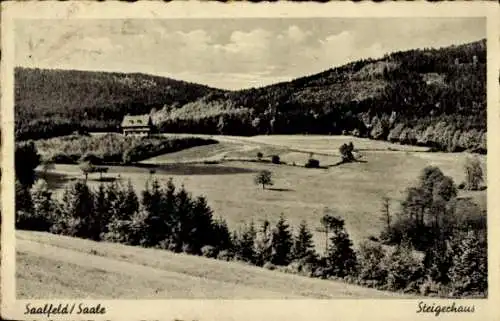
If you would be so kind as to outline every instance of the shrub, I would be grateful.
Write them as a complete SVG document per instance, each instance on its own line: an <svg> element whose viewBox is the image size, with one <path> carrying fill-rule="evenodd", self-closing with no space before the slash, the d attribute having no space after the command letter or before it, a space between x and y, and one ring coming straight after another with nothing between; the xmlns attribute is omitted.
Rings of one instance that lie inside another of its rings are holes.
<svg viewBox="0 0 500 321"><path fill-rule="evenodd" d="M425 281L422 282L419 287L419 293L424 296L437 297L445 297L449 296L450 292L450 288L449 287L435 281L430 278L426 278Z"/></svg>
<svg viewBox="0 0 500 321"><path fill-rule="evenodd" d="M360 245L357 257L358 257L358 269L359 273L358 276L359 280L369 281L373 281L374 285L381 285L385 283L387 276L387 272L384 268L383 261L386 255L384 250L381 245L376 243L370 242L365 242Z"/></svg>
<svg viewBox="0 0 500 321"><path fill-rule="evenodd" d="M228 250L221 250L217 255L217 259L219 260L228 261L232 261L234 258L234 253Z"/></svg>
<svg viewBox="0 0 500 321"><path fill-rule="evenodd" d="M272 163L275 164L281 164L280 157L277 155L272 155L271 160Z"/></svg>
<svg viewBox="0 0 500 321"><path fill-rule="evenodd" d="M484 181L484 176L481 164L478 158L476 157L474 158L468 158L464 167L465 171L466 181L465 187L469 190L478 190L480 186Z"/></svg>
<svg viewBox="0 0 500 321"><path fill-rule="evenodd" d="M488 275L487 256L486 241L483 245L477 234L470 230L465 236L457 235L453 240L454 244L453 249L452 265L449 271L450 284L454 295L458 296L476 294L485 294L488 286Z"/></svg>
<svg viewBox="0 0 500 321"><path fill-rule="evenodd" d="M132 233L131 228L131 220L123 220L117 219L111 221L107 226L107 232L102 235L102 239L109 242L112 242L131 245L135 242L131 242L130 237Z"/></svg>
<svg viewBox="0 0 500 321"><path fill-rule="evenodd" d="M206 245L201 248L201 252L204 257L211 258L216 258L218 254L217 251L217 250L214 246L208 245Z"/></svg>
<svg viewBox="0 0 500 321"><path fill-rule="evenodd" d="M305 165L306 168L318 168L320 167L320 163L319 160L310 158Z"/></svg>
<svg viewBox="0 0 500 321"><path fill-rule="evenodd" d="M399 290L405 290L407 291L413 289L418 290L419 282L423 281L424 270L421 262L414 256L413 249L405 240L401 245L396 246L396 248L392 253L388 255L384 261L384 266L387 271L387 280L386 285L388 290L398 291Z"/></svg>
<svg viewBox="0 0 500 321"><path fill-rule="evenodd" d="M311 277L315 274L314 273L318 267L318 265L317 261L315 257L311 258L305 258L293 261L288 265L288 269L294 273L306 276Z"/></svg>
<svg viewBox="0 0 500 321"><path fill-rule="evenodd" d="M274 264L270 262L266 262L263 266L263 268L270 270L275 270L277 268L275 264L274 266Z"/></svg>
<svg viewBox="0 0 500 321"><path fill-rule="evenodd" d="M80 162L87 162L93 165L99 165L102 163L102 159L94 154L92 153L86 153L80 158Z"/></svg>
<svg viewBox="0 0 500 321"><path fill-rule="evenodd" d="M262 152L258 152L256 155L258 160L261 160L263 157L263 153Z"/></svg>
<svg viewBox="0 0 500 321"><path fill-rule="evenodd" d="M70 155L63 153L56 153L49 157L49 161L59 164L75 164L77 163L79 159L78 155Z"/></svg>

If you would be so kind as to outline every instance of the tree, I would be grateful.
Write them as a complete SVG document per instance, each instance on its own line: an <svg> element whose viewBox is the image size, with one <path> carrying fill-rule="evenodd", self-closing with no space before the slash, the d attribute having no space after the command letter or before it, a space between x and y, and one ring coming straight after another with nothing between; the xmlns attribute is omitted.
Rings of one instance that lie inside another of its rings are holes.
<svg viewBox="0 0 500 321"><path fill-rule="evenodd" d="M93 223L92 215L94 212L94 205L93 194L85 183L81 182L75 182L67 187L64 192L60 206L60 212L52 228L53 232L76 237L88 238L92 237Z"/></svg>
<svg viewBox="0 0 500 321"><path fill-rule="evenodd" d="M352 162L354 159L353 153L354 147L351 141L349 144L343 144L339 147L339 151L341 155L342 162Z"/></svg>
<svg viewBox="0 0 500 321"><path fill-rule="evenodd" d="M144 223L146 227L145 239L142 242L144 246L154 246L158 245L160 241L164 240L169 236L171 232L175 232L179 235L179 227L174 231L172 231L171 227L166 224L168 221L162 216L163 208L163 198L161 189L158 181L154 179L151 184L147 183L145 188L142 193L141 205L144 216ZM176 243L178 246L172 250L180 251L182 244ZM171 215L174 213L168 213Z"/></svg>
<svg viewBox="0 0 500 321"><path fill-rule="evenodd" d="M233 250L233 244L231 234L227 225L226 221L221 218L214 219L212 230L213 228L213 244L219 252L223 250Z"/></svg>
<svg viewBox="0 0 500 321"><path fill-rule="evenodd" d="M480 184L484 182L484 177L482 168L480 160L476 157L472 158L467 158L465 165L465 188L469 190L479 190Z"/></svg>
<svg viewBox="0 0 500 321"><path fill-rule="evenodd" d="M385 268L387 271L387 286L389 290L414 289L418 289L418 282L424 276L424 272L422 264L414 255L414 251L412 246L407 240L403 240L401 243L397 245L395 250L387 256L383 263Z"/></svg>
<svg viewBox="0 0 500 321"><path fill-rule="evenodd" d="M289 226L286 221L282 214L281 215L272 233L271 248L272 246L271 263L278 265L288 265L291 260L291 252L293 243L292 240L292 235L289 229Z"/></svg>
<svg viewBox="0 0 500 321"><path fill-rule="evenodd" d="M45 180L39 179L33 186L31 190L31 194L33 214L37 219L37 230L44 231L49 231L52 224L53 219L56 215L55 211L57 206L52 198L52 193L48 187L48 185Z"/></svg>
<svg viewBox="0 0 500 321"><path fill-rule="evenodd" d="M92 224L91 238L95 240L100 240L104 235L107 231L107 226L111 219L111 212L104 185L100 183L98 189L95 194L94 201L94 209L93 213L89 213L89 215L94 222L90 223Z"/></svg>
<svg viewBox="0 0 500 321"><path fill-rule="evenodd" d="M87 181L88 177L89 174L94 172L96 171L96 167L90 162L86 161L88 162L83 162L79 164L80 169L84 175L85 177L85 182Z"/></svg>
<svg viewBox="0 0 500 321"><path fill-rule="evenodd" d="M258 160L261 161L263 157L263 153L262 152L258 152L257 155L256 154Z"/></svg>
<svg viewBox="0 0 500 321"><path fill-rule="evenodd" d="M389 233L391 229L391 224L390 205L390 199L387 197L383 197L382 200L382 206L381 210L382 218L381 216L382 221L386 224L386 228Z"/></svg>
<svg viewBox="0 0 500 321"><path fill-rule="evenodd" d="M26 185L21 184L19 180L16 180L15 185L15 205L16 221L15 225L17 229L24 229L29 230L36 229L36 226L38 223L36 219L33 219L33 204L31 196L29 189Z"/></svg>
<svg viewBox="0 0 500 321"><path fill-rule="evenodd" d="M308 228L305 220L302 220L300 224L296 235L294 238L292 253L293 260L304 260L308 261L315 260L317 256L314 247L313 238L312 234Z"/></svg>
<svg viewBox="0 0 500 321"><path fill-rule="evenodd" d="M352 247L352 243L347 232L344 227L344 220L334 217L330 221L330 228L332 232L332 236L330 238L330 242L326 256L326 264L327 274L330 275L340 277L344 277L355 273L357 264L356 255Z"/></svg>
<svg viewBox="0 0 500 321"><path fill-rule="evenodd" d="M55 167L54 163L50 161L43 161L41 165L42 165L41 171L42 173L42 177L45 181L47 178L47 174L49 171L54 169Z"/></svg>
<svg viewBox="0 0 500 321"><path fill-rule="evenodd" d="M448 274L452 287L455 292L454 294L460 296L480 293L484 294L487 290L488 283L487 254L487 250L486 241L482 245L475 231L468 231L465 237L458 235L454 240L452 264Z"/></svg>
<svg viewBox="0 0 500 321"><path fill-rule="evenodd" d="M272 251L272 232L270 228L270 223L267 219L263 221L261 226L257 233L255 243L256 260L255 265L262 266L266 263L271 261Z"/></svg>
<svg viewBox="0 0 500 321"><path fill-rule="evenodd" d="M199 254L201 253L201 248L206 245L213 245L214 241L213 218L213 211L208 205L205 197L199 195L194 202L192 210L192 215L190 218L188 234L188 241L191 245L192 253Z"/></svg>
<svg viewBox="0 0 500 321"><path fill-rule="evenodd" d="M272 173L268 170L263 170L256 174L255 178L254 176L254 181L256 185L262 185L263 189L265 189L265 186L268 185L272 186L274 184L272 180Z"/></svg>
<svg viewBox="0 0 500 321"><path fill-rule="evenodd" d="M255 242L256 234L254 223L252 220L249 225L245 225L243 229L239 234L235 235L235 245L236 249L235 253L237 258L244 261L252 263L256 262L255 261L255 255L256 255L254 246Z"/></svg>
<svg viewBox="0 0 500 321"><path fill-rule="evenodd" d="M359 270L358 268L359 276L358 274L359 279L369 281L374 281L377 285L381 285L385 283L387 275L387 272L383 266L383 262L386 255L385 251L380 244L367 241L360 244L358 252L358 260Z"/></svg>
<svg viewBox="0 0 500 321"><path fill-rule="evenodd" d="M15 171L16 177L22 185L27 185L25 186L31 187L35 181L36 177L35 172L36 167L40 164L41 159L33 142L29 142L27 143L22 143L16 144L15 155Z"/></svg>

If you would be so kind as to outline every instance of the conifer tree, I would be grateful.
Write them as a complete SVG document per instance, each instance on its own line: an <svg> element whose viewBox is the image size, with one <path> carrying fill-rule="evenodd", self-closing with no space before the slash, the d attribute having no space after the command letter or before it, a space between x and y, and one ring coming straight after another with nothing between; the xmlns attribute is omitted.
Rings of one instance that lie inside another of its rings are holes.
<svg viewBox="0 0 500 321"><path fill-rule="evenodd" d="M124 191L123 196L123 202L122 213L124 218L129 219L135 214L139 211L139 201L136 193L130 180L128 180L126 191Z"/></svg>
<svg viewBox="0 0 500 321"><path fill-rule="evenodd" d="M52 193L49 189L47 182L42 179L36 181L31 190L31 195L33 206L33 212L38 216L45 222L50 224L51 221L54 214L55 206L54 202L52 198Z"/></svg>
<svg viewBox="0 0 500 321"><path fill-rule="evenodd" d="M355 273L357 262L355 253L352 247L352 243L347 232L344 227L344 220L336 218L332 223L331 227L332 235L330 238L330 242L326 257L327 269L329 275L343 277Z"/></svg>
<svg viewBox="0 0 500 321"><path fill-rule="evenodd" d="M192 227L193 204L192 200L189 194L183 185L180 190L175 195L176 199L175 210L172 223L172 239L175 252L176 251L185 251L189 253L193 251L191 248L190 239L189 239Z"/></svg>
<svg viewBox="0 0 500 321"><path fill-rule="evenodd" d="M299 226L298 232L294 239L292 254L294 260L303 260L310 261L315 259L317 255L314 249L314 244L312 239L313 235L308 228L305 220L302 220Z"/></svg>
<svg viewBox="0 0 500 321"><path fill-rule="evenodd" d="M26 230L36 229L36 221L31 220L33 212L33 204L30 192L28 186L21 184L19 180L16 180L15 185L15 200L16 222L16 228L21 229L28 229Z"/></svg>
<svg viewBox="0 0 500 321"><path fill-rule="evenodd" d="M66 235L85 238L92 238L92 233L91 235L93 220L90 218L94 210L94 205L93 194L85 183L79 181L67 187L63 194L59 215L56 223L54 227L56 233L60 233Z"/></svg>
<svg viewBox="0 0 500 321"><path fill-rule="evenodd" d="M265 263L270 262L272 253L272 232L270 227L270 223L267 219L263 221L261 226L257 233L255 242L256 260L256 265L263 266Z"/></svg>
<svg viewBox="0 0 500 321"><path fill-rule="evenodd" d="M101 183L95 193L94 198L94 211L91 215L95 222L92 227L93 229L92 234L94 235L93 239L101 239L108 230L108 225L111 220L111 214L112 214L104 185Z"/></svg>
<svg viewBox="0 0 500 321"><path fill-rule="evenodd" d="M271 263L278 265L288 265L291 259L292 241L292 235L290 231L289 226L285 219L283 215L281 215L273 231L272 236L272 246Z"/></svg>
<svg viewBox="0 0 500 321"><path fill-rule="evenodd" d="M219 251L224 250L233 250L234 245L233 243L233 239L230 232L228 227L226 221L221 218L217 218L213 223L213 244Z"/></svg>
<svg viewBox="0 0 500 321"><path fill-rule="evenodd" d="M245 226L238 236L236 236L236 257L244 261L254 263L255 261L255 250L254 246L256 235L255 226L252 220L251 223Z"/></svg>
<svg viewBox="0 0 500 321"><path fill-rule="evenodd" d="M204 196L198 196L194 202L192 210L192 216L190 217L190 221L188 225L188 231L189 233L187 241L191 244L192 252L195 254L200 254L201 248L206 245L213 245L214 240L213 219L213 213L206 200Z"/></svg>
<svg viewBox="0 0 500 321"><path fill-rule="evenodd" d="M123 219L121 209L121 205L123 198L121 195L122 192L120 186L115 182L110 183L112 184L107 185L105 191L110 213L110 219L112 220Z"/></svg>
<svg viewBox="0 0 500 321"><path fill-rule="evenodd" d="M146 246L155 246L159 244L159 242L165 239L167 233L161 219L162 195L159 183L155 178L150 187L147 183L145 189L142 193L142 205L144 216L144 223L146 227L145 239L141 242Z"/></svg>

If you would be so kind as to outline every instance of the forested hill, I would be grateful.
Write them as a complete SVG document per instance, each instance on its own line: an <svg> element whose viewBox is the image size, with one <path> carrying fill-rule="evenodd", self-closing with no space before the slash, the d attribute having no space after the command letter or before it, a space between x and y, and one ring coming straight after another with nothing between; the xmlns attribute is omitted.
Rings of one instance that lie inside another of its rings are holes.
<svg viewBox="0 0 500 321"><path fill-rule="evenodd" d="M39 127L82 125L91 130L116 128L124 113L149 112L154 106L153 120L160 131L173 132L215 133L240 135L294 133L325 134L351 134L411 144L420 144L450 151L469 150L486 152L486 40L438 49L413 50L393 53L382 58L361 60L313 75L261 88L232 91L219 90L158 77L135 75L103 74L72 72L61 72L68 77L59 77L55 71L17 70L16 75L17 138L35 138L40 136ZM100 80L93 86L95 77Z"/></svg>
<svg viewBox="0 0 500 321"><path fill-rule="evenodd" d="M425 145L448 151L471 150L481 152L486 152L486 40L473 43L438 49L415 50L393 53L377 60L361 60L317 74L261 88L229 92L214 93L178 108L167 107L155 114L155 121L163 131L176 132L196 132L246 135L271 133L278 134L284 133L337 134L345 133L404 143Z"/></svg>
<svg viewBox="0 0 500 321"><path fill-rule="evenodd" d="M136 73L132 74L85 71L15 68L15 97L16 137L22 139L64 135L80 128L86 128L92 130L115 130L126 113L137 114L148 113L154 108L160 108L165 104L169 105L180 106L206 95L211 92L219 92L220 90L197 84L162 77Z"/></svg>

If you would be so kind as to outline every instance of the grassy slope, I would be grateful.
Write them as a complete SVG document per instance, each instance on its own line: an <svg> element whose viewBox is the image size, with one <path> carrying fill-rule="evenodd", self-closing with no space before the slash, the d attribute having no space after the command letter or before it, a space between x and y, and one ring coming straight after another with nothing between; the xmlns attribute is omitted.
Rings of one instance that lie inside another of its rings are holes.
<svg viewBox="0 0 500 321"><path fill-rule="evenodd" d="M437 165L457 182L463 181L463 166L467 154L463 153L456 154L411 152L363 151L365 163L346 164L328 169L307 169L298 167L236 161L215 165L177 166L157 171L156 177L163 182L172 176L176 185L184 184L189 191L196 195L205 195L216 216L221 216L227 220L230 228L235 229L252 219L257 223L266 218L274 223L282 212L294 227L304 218L311 229L317 228L325 206L329 207L338 215L344 217L351 237L357 242L371 235L378 235L382 225L378 215L381 205L381 198L386 195L392 198L391 211L396 211L404 190L416 180L421 170L427 165ZM228 148L221 148L222 143L161 156L163 162L178 161L181 155L184 161L204 159L205 155L216 159L219 152L224 155ZM124 180L130 179L138 192L143 189L148 178L147 169L139 168L117 168L110 168L109 176L115 177L119 175ZM272 171L276 190L263 190L252 182L255 172L266 168ZM286 147L282 147L282 152L278 154L287 162L295 161L302 165L308 158L308 153L289 152ZM295 136L295 147L321 145L327 138L319 136L314 140L308 137ZM78 167L58 165L56 171L67 175L71 178L81 177ZM484 209L486 205L486 191L465 194L461 192L460 196L473 196ZM338 160L338 156L323 156L319 157L323 164L335 164ZM324 242L321 233L315 233L315 243L322 251ZM277 137L274 142L271 137L256 137L254 142L263 139L279 145L283 137ZM258 148L247 152L246 156L255 158L256 149L269 147L253 143ZM231 145L231 153L235 153L238 146L232 137L233 142L223 142ZM251 138L240 143L240 151L245 149ZM98 183L91 180L92 187L97 187Z"/></svg>
<svg viewBox="0 0 500 321"><path fill-rule="evenodd" d="M376 298L388 297L403 298L398 294L368 289L339 282L320 280L263 269L235 262L226 262L199 257L172 253L167 251L96 242L38 232L17 231L17 267L17 295L21 298L118 298L122 299L149 298L225 298L230 299L269 298L330 298L355 297Z"/></svg>

